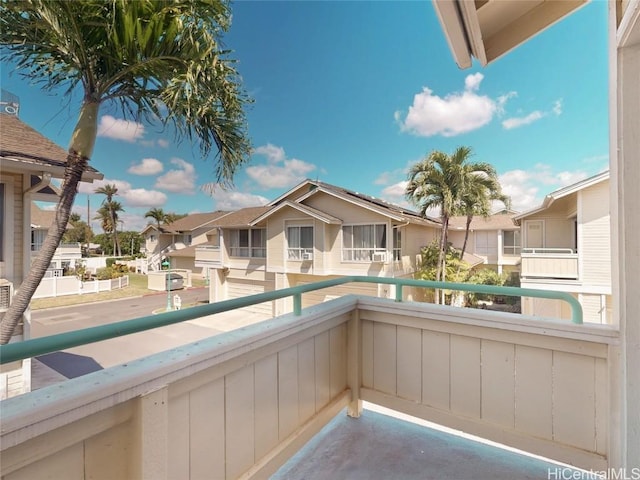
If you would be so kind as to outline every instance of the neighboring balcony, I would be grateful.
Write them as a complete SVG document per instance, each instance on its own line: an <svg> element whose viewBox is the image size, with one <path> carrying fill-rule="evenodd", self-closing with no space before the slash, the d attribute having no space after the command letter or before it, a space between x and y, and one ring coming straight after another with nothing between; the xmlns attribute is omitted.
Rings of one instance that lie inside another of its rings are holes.
<svg viewBox="0 0 640 480"><path fill-rule="evenodd" d="M487 311L365 297L346 296L301 311L259 323L2 401L2 477L14 477L195 479L204 478L269 478L337 415L361 416L364 401L585 468L604 471L619 435L609 377L616 364L619 333L613 326L587 325ZM330 456L314 450L297 463L317 466L316 478L436 478L425 473L430 469L443 478L548 478L545 463L535 476L516 453L510 462L517 470L503 475L489 473L499 464L496 455L446 440L437 448L432 434L411 432L363 412L364 420L348 419L361 429L345 436L333 428L320 435L336 446ZM248 305L279 293L271 292L251 297L165 314L187 320ZM374 449L372 461L354 460L361 451ZM282 472L280 478L315 478L299 471L298 475ZM378 431L385 440L375 448L370 438ZM429 455L439 447L442 456ZM402 444L394 439L402 431ZM466 477L458 467L466 466Z"/></svg>
<svg viewBox="0 0 640 480"><path fill-rule="evenodd" d="M202 267L219 268L223 266L223 258L220 246L208 245L204 245L200 246L197 246L195 250L195 267Z"/></svg>
<svg viewBox="0 0 640 480"><path fill-rule="evenodd" d="M578 255L572 248L523 248L521 255L521 278L547 279L574 280L579 280Z"/></svg>
<svg viewBox="0 0 640 480"><path fill-rule="evenodd" d="M54 258L64 259L65 258L81 258L82 254L81 243L60 243L55 252ZM32 258L35 258L39 252L43 244L37 243L32 243L31 246Z"/></svg>

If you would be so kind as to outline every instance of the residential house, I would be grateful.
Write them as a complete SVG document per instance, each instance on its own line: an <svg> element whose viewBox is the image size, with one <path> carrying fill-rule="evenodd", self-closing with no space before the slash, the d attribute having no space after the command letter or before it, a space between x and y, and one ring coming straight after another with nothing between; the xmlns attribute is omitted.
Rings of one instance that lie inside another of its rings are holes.
<svg viewBox="0 0 640 480"><path fill-rule="evenodd" d="M42 244L55 217L55 210L45 210L39 207L35 202L31 202L31 262L36 258L41 248ZM56 250L49 269L44 277L55 276L62 276L65 269L73 269L82 258L82 249L81 244L77 243L61 243Z"/></svg>
<svg viewBox="0 0 640 480"><path fill-rule="evenodd" d="M57 202L57 191L52 183L52 179L62 179L64 175L67 154L65 150L43 136L14 115L0 113L0 302L0 316L9 307L14 293L20 286L31 265L32 233L31 205L33 201ZM0 397L11 396L30 389L30 360L26 360L20 365L16 364L3 368L0 378ZM30 311L26 310L22 324L14 337L16 341L29 338ZM90 166L82 176L82 181L90 182L103 176ZM37 210L34 220L39 223Z"/></svg>
<svg viewBox="0 0 640 480"><path fill-rule="evenodd" d="M472 255L480 261L473 262L477 265L481 264L500 273L515 273L519 272L521 242L520 237L520 228L513 222L514 212L504 211L486 217L478 216L473 216L470 224L465 253L465 260L467 254ZM467 216L455 216L450 218L449 223L448 238L454 247L459 249L463 246L465 237Z"/></svg>
<svg viewBox="0 0 640 480"><path fill-rule="evenodd" d="M306 180L271 202L267 206L244 209L226 215L213 222L208 245L196 247L196 266L210 269L210 298L211 302L351 275L362 275L392 277L412 277L416 269L420 249L436 238L440 225L436 220L422 218L418 214L375 198L319 181ZM303 295L303 306L310 306L347 293L358 293L393 298L394 290L386 285L364 284L352 284ZM275 301L273 306L260 305L260 312L278 316L291 310L291 304L284 301ZM407 288L406 296L417 294Z"/></svg>
<svg viewBox="0 0 640 480"><path fill-rule="evenodd" d="M539 207L514 217L520 227L523 240L522 250L521 287L568 292L577 297L583 307L585 321L601 323L612 323L611 225L610 210L610 175L607 171L547 194ZM522 311L526 314L570 319L570 313L563 301L525 297L522 303Z"/></svg>
<svg viewBox="0 0 640 480"><path fill-rule="evenodd" d="M171 268L194 270L195 246L207 241L206 233L211 229L211 222L228 212L216 211L207 213L194 213L168 224L149 224L140 232L145 241L146 263L143 269L143 273L160 270L162 261L171 257Z"/></svg>
<svg viewBox="0 0 640 480"><path fill-rule="evenodd" d="M640 456L640 366L640 258L637 246L639 236L640 132L640 3L636 0L609 2L611 101L611 189L613 325L573 324L563 321L384 299L345 297L284 317L74 379L71 388L50 387L3 403L2 476L29 479L37 476L135 478L267 478L346 407L350 417L360 417L363 400L617 478L634 476ZM583 1L510 2L502 0L467 1L441 0L433 2L458 65L468 69L473 54L482 67L581 6ZM349 458L341 464L363 477L381 476L376 464L353 464L353 452L358 442L371 446L384 462L392 445L376 446L367 440L367 425L345 445L336 427L322 432L338 445L329 457L305 457L307 463L335 467L341 451ZM483 449L465 450L454 440L447 452L453 464L465 466L470 478L477 464L494 465L497 458ZM584 470L575 472L550 465L547 478L586 476ZM392 462L397 477L417 476L401 462ZM445 466L437 471L442 478L460 478ZM538 56L536 67L545 66L545 56ZM522 455L512 460L522 466Z"/></svg>

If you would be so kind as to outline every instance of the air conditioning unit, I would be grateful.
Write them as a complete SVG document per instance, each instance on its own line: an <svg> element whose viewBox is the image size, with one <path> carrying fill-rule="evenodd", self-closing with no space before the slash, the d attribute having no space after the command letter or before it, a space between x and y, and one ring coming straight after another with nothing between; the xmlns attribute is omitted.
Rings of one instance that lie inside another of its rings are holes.
<svg viewBox="0 0 640 480"><path fill-rule="evenodd" d="M11 304L12 299L13 295L13 284L3 279L0 279L0 312L4 312L8 309Z"/></svg>
<svg viewBox="0 0 640 480"><path fill-rule="evenodd" d="M309 261L313 260L313 253L307 252L306 252L302 254L302 260L305 261Z"/></svg>
<svg viewBox="0 0 640 480"><path fill-rule="evenodd" d="M372 261L375 262L382 262L382 263L386 262L386 252L374 252L372 255Z"/></svg>

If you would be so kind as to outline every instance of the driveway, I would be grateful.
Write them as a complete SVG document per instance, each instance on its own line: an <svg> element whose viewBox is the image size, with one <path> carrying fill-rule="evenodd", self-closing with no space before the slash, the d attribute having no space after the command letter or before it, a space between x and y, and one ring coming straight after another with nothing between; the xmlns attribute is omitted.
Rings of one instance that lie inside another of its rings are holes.
<svg viewBox="0 0 640 480"><path fill-rule="evenodd" d="M264 320L267 316L240 311L230 311L105 341L95 343L37 357L32 363L32 390L97 370L120 364ZM112 301L32 311L32 338L39 337L146 316L166 307L167 298L165 293L121 299ZM207 303L208 293L206 287L179 291L183 307L198 304Z"/></svg>

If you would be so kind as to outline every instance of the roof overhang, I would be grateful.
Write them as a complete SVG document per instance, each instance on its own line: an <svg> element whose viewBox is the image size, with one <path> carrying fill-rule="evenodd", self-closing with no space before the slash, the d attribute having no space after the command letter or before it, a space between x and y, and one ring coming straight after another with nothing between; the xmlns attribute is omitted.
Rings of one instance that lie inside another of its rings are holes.
<svg viewBox="0 0 640 480"><path fill-rule="evenodd" d="M433 4L456 63L462 70L472 66L472 56L485 66L549 27L586 4L589 0L520 0L516 1L500 0L434 0Z"/></svg>
<svg viewBox="0 0 640 480"><path fill-rule="evenodd" d="M513 217L514 221L519 225L520 220L527 217L545 210L551 206L555 201L594 185L609 179L610 177L610 173L607 169L606 171L555 191L545 196L541 206L535 208Z"/></svg>
<svg viewBox="0 0 640 480"><path fill-rule="evenodd" d="M284 201L255 219L250 223L251 227L256 225L278 211L284 208L291 208L309 216L317 219L327 224L342 224L341 220L311 207L301 204L288 201Z"/></svg>
<svg viewBox="0 0 640 480"><path fill-rule="evenodd" d="M48 173L54 178L64 179L65 167L61 165L54 165L39 161L33 160L28 161L22 158L15 158L4 155L0 157L0 171L14 172L19 173L27 173L35 175L40 175L44 173ZM95 180L100 180L104 178L103 174L92 169L84 171L82 176L81 181L91 183Z"/></svg>

